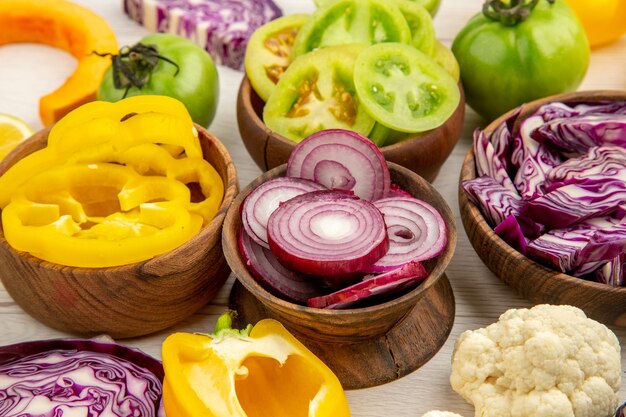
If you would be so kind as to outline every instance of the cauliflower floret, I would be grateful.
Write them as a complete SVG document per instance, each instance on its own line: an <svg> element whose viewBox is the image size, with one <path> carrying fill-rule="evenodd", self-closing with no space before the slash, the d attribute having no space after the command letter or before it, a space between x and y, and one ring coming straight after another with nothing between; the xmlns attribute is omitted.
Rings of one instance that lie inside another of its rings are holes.
<svg viewBox="0 0 626 417"><path fill-rule="evenodd" d="M428 412L421 417L463 417L458 414L450 412L444 411L434 410Z"/></svg>
<svg viewBox="0 0 626 417"><path fill-rule="evenodd" d="M498 321L485 328L464 332L455 343L450 380L453 389L469 402L475 404L475 417L611 417L617 406L621 380L620 347L616 335L604 325L586 317L582 310L571 306L538 305L530 309L513 309L502 314Z"/></svg>

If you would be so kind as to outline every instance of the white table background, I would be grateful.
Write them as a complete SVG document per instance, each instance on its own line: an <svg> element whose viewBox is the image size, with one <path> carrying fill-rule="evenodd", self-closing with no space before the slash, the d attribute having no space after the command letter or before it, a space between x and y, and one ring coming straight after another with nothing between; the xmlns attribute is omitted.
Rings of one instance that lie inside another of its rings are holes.
<svg viewBox="0 0 626 417"><path fill-rule="evenodd" d="M375 388L347 392L352 413L355 417L406 416L417 417L428 410L435 409L454 411L468 417L473 415L473 408L452 390L449 383L450 361L455 339L465 330L486 326L496 320L501 313L510 308L529 307L529 303L499 281L482 263L469 243L460 221L457 199L458 176L463 158L471 143L471 133L476 127L484 125L485 121L468 108L462 137L434 184L447 201L456 215L459 237L455 255L447 272L453 287L456 300L456 314L455 323L448 341L432 360L420 369L401 379ZM20 117L36 129L42 128L38 115L38 98L60 86L75 67L75 60L67 53L43 45L15 44L0 47L0 113L8 113ZM242 187L261 173L248 155L243 145L236 125L235 100L242 73L225 67L219 67L221 92L218 113L210 129L227 147L235 162ZM580 89L626 89L626 36L617 42L593 51L589 71ZM71 336L44 326L23 312L0 285L0 346L29 340ZM218 315L224 310L233 280L232 276L215 300L192 317L174 327L150 336L120 341L160 358L160 346L165 337L175 331L211 331ZM438 38L448 46L467 20L480 9L483 0L444 0L434 21ZM105 18L116 32L120 45L131 45L148 32L124 15L120 0L74 0L93 10ZM311 12L314 8L312 0L278 0L284 13ZM621 401L626 401L626 350L622 350L622 375L625 380L620 395ZM622 347L626 347L626 329L613 329L618 336Z"/></svg>

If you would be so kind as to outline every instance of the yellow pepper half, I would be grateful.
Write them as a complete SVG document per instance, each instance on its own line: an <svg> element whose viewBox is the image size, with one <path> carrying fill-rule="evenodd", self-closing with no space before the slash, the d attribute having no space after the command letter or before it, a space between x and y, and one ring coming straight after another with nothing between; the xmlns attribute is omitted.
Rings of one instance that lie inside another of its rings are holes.
<svg viewBox="0 0 626 417"><path fill-rule="evenodd" d="M626 0L567 0L567 2L578 16L584 28L591 47L594 47L609 43L623 36L626 32Z"/></svg>
<svg viewBox="0 0 626 417"><path fill-rule="evenodd" d="M226 312L218 321L215 334L210 335L182 333L171 334L162 345L162 355L165 372L163 399L166 415L176 417L346 417L350 414L345 394L338 379L326 365L303 345L278 322L271 319L260 320L255 326L240 331L231 329L233 312Z"/></svg>
<svg viewBox="0 0 626 417"><path fill-rule="evenodd" d="M18 250L26 251L42 259L63 265L81 267L101 267L121 265L141 261L176 248L198 233L202 224L202 217L188 211L189 199L189 190L183 183L164 177L142 177L131 168L121 165L104 163L94 164L64 165L44 171L31 178L12 198L10 203L2 210L2 222L6 239L11 246Z"/></svg>

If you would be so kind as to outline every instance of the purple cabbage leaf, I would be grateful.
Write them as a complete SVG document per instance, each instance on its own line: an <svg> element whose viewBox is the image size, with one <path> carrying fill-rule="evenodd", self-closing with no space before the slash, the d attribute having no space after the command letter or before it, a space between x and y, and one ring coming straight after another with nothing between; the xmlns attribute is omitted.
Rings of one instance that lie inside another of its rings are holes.
<svg viewBox="0 0 626 417"><path fill-rule="evenodd" d="M553 146L562 151L575 154L584 154L592 147L610 144L617 146L626 147L626 114L584 114L582 115L552 120L539 126L531 132L531 137L536 141Z"/></svg>
<svg viewBox="0 0 626 417"><path fill-rule="evenodd" d="M519 133L514 141L511 159L512 164L518 169L514 179L514 183L521 196L525 199L530 199L543 194L543 186L547 173L562 162L560 156L555 152L543 144L536 141L529 134L543 123L541 116L532 116L525 120L521 125Z"/></svg>
<svg viewBox="0 0 626 417"><path fill-rule="evenodd" d="M165 417L161 401L163 370L160 362L137 350L124 347L120 345L89 340L50 340L29 342L0 347L0 415L4 417L55 417L59 416L122 417Z"/></svg>

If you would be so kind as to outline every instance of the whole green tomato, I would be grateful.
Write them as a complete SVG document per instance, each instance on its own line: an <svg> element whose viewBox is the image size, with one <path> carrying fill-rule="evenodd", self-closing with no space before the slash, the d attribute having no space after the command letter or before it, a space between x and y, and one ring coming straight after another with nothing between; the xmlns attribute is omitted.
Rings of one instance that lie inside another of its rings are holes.
<svg viewBox="0 0 626 417"><path fill-rule="evenodd" d="M512 0L506 3L499 0L487 0L481 13L473 17L457 35L452 44L452 50L460 66L461 78L468 104L483 117L492 120L511 109L534 99L577 89L583 79L589 64L589 45L582 25L564 0L532 0L527 4L525 0Z"/></svg>
<svg viewBox="0 0 626 417"><path fill-rule="evenodd" d="M105 74L97 94L99 100L114 102L126 97L140 95L164 95L178 99L185 105L194 122L205 127L209 126L215 116L219 95L218 74L214 63L209 54L190 40L176 35L158 33L145 36L133 47L123 47L118 55L112 55L112 64Z"/></svg>

